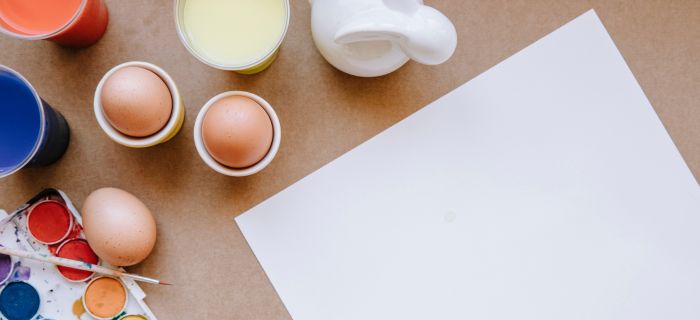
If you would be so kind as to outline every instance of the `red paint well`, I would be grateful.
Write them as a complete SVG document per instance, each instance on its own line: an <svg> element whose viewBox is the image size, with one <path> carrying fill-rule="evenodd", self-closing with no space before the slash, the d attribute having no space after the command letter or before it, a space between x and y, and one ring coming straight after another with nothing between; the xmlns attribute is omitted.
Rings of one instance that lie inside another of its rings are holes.
<svg viewBox="0 0 700 320"><path fill-rule="evenodd" d="M59 248L56 254L59 257L68 259L81 261L93 264L99 264L99 257L93 251L86 240L82 239L72 239L63 243ZM58 271L66 278L73 281L82 281L86 280L92 276L94 272L85 271L61 266L57 266Z"/></svg>
<svg viewBox="0 0 700 320"><path fill-rule="evenodd" d="M65 239L69 239L82 238L82 226L74 221L72 229L68 235ZM48 245L49 252L53 255L55 256L58 249L62 244L62 242L59 242L59 243Z"/></svg>
<svg viewBox="0 0 700 320"><path fill-rule="evenodd" d="M72 227L72 217L65 205L60 202L52 200L48 200L37 203L30 211L27 218L27 226L32 236L40 242L50 244L56 243L66 238Z"/></svg>

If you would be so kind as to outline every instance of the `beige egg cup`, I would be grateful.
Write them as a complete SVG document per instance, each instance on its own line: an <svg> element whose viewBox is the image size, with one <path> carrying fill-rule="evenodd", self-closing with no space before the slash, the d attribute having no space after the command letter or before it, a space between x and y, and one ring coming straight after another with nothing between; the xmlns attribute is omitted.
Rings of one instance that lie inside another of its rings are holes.
<svg viewBox="0 0 700 320"><path fill-rule="evenodd" d="M201 158L209 167L218 172L225 175L242 177L254 174L262 170L273 160L277 153L281 142L281 125L278 116L272 107L267 101L256 95L248 92L240 91L229 91L220 94L210 99L201 109L197 117L194 128L194 139L196 148ZM272 123L273 131L273 138L271 146L267 154L258 162L250 167L242 168L234 168L226 166L218 162L210 155L205 146L202 135L202 125L205 114L214 103L228 96L242 96L247 97L257 102L267 113Z"/></svg>
<svg viewBox="0 0 700 320"><path fill-rule="evenodd" d="M143 148L152 146L166 142L175 136L180 130L184 122L185 114L185 109L179 92L173 79L164 70L157 66L150 63L137 61L122 63L108 71L103 77L96 88L94 100L94 112L98 122L103 131L114 141L125 146L135 148ZM128 67L140 67L153 72L161 78L167 86L170 92L172 99L173 109L170 117L164 128L150 136L140 138L126 135L115 129L108 121L104 114L101 102L101 95L102 89L107 79L118 70Z"/></svg>

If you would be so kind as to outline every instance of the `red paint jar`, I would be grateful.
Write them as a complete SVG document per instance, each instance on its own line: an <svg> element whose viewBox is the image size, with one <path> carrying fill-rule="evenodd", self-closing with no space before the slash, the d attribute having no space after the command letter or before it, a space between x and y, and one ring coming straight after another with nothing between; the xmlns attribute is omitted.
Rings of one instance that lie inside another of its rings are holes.
<svg viewBox="0 0 700 320"><path fill-rule="evenodd" d="M98 41L105 32L108 22L108 10L103 0L80 0L79 5L75 7L75 12L70 11L70 17L66 15L66 21L59 21L57 25L48 29L45 23L34 22L45 20L51 6L61 6L61 0L43 0L39 1L31 0L5 0L0 3L0 31L17 38L31 40L48 40L64 46L75 47L86 47Z"/></svg>

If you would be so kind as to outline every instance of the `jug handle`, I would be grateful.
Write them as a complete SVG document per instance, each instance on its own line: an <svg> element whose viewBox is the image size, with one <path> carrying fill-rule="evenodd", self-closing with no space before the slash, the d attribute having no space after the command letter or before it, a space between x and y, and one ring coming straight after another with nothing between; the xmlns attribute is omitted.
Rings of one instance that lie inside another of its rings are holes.
<svg viewBox="0 0 700 320"><path fill-rule="evenodd" d="M384 8L367 10L354 16L344 23L335 34L334 41L339 44L348 44L360 42L383 40L395 42L408 57L422 64L433 65L441 64L451 57L456 48L457 42L456 29L450 20L440 12L431 7L422 5L412 13L407 13L395 10L388 10Z"/></svg>

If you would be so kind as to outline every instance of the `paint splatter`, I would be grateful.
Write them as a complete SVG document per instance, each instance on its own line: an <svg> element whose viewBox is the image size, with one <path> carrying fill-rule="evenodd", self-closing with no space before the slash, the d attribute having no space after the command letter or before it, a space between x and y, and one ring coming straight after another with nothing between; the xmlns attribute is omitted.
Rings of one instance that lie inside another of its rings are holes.
<svg viewBox="0 0 700 320"><path fill-rule="evenodd" d="M22 265L20 260L19 261L15 263L14 270L12 277L13 281L25 281L30 279L31 275L31 269L28 267Z"/></svg>
<svg viewBox="0 0 700 320"><path fill-rule="evenodd" d="M77 319L81 319L81 316L86 312L82 303L82 301L81 299L77 299L73 304L72 309L73 314L75 315Z"/></svg>
<svg viewBox="0 0 700 320"><path fill-rule="evenodd" d="M16 225L12 226L14 227L14 234L16 239L16 243L20 243L21 242L20 240L19 233L19 229Z"/></svg>

